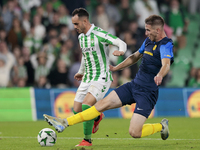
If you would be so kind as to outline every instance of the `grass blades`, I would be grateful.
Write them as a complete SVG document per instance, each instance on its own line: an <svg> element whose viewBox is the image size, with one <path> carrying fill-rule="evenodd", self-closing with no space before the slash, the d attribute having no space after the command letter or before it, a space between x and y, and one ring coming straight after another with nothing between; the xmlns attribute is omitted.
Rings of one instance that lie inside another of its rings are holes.
<svg viewBox="0 0 200 150"><path fill-rule="evenodd" d="M72 126L68 127L63 133L57 133L57 139L56 144L52 147L41 147L37 141L37 136L40 130L44 128L50 128L55 129L53 127L48 125L45 121L27 122L0 122L0 150L191 150L200 150L200 118L170 117L169 122L170 135L168 139L164 142L160 137L160 133L155 134L144 138L136 139L131 138L128 132L129 127L130 119L115 119L105 118L100 124L100 128L98 132L92 135L93 142L93 146L84 148L79 148L75 147L83 138L83 130L82 123ZM151 118L153 119L148 119L146 123L156 123L160 122L163 118Z"/></svg>

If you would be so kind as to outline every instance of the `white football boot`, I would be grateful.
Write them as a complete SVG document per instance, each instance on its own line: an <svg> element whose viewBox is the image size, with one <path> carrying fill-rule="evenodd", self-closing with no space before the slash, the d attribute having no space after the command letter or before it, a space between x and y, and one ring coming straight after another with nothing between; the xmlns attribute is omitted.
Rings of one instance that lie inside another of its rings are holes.
<svg viewBox="0 0 200 150"><path fill-rule="evenodd" d="M168 122L169 122L165 117L161 122L162 128L161 133L161 137L164 141L165 140L169 137L169 133Z"/></svg>
<svg viewBox="0 0 200 150"><path fill-rule="evenodd" d="M43 116L45 119L49 124L49 125L53 126L56 130L58 132L63 132L64 130L68 125L68 123L66 119L63 119L54 117L44 114L43 115Z"/></svg>

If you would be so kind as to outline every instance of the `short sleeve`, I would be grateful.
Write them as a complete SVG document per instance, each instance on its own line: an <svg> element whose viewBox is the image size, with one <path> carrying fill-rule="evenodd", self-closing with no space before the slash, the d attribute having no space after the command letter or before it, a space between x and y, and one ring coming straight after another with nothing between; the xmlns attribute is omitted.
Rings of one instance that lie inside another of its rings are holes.
<svg viewBox="0 0 200 150"><path fill-rule="evenodd" d="M146 38L142 45L139 49L139 51L142 55L144 53L145 45L145 43L147 39Z"/></svg>
<svg viewBox="0 0 200 150"><path fill-rule="evenodd" d="M170 42L169 42L165 45L161 45L160 49L161 59L166 58L172 59L173 57L173 44Z"/></svg>

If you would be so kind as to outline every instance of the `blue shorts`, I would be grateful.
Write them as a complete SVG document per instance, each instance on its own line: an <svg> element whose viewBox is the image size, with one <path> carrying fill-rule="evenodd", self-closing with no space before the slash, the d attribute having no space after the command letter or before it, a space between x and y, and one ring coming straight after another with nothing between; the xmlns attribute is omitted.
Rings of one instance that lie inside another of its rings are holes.
<svg viewBox="0 0 200 150"><path fill-rule="evenodd" d="M132 103L136 103L136 107L135 108L134 113L137 113L142 115L148 118L148 117L153 109L157 101L158 97L158 90L154 91L152 91L141 86L137 84L132 81L131 81L115 89L115 91L119 97L122 103L122 105L131 105Z"/></svg>

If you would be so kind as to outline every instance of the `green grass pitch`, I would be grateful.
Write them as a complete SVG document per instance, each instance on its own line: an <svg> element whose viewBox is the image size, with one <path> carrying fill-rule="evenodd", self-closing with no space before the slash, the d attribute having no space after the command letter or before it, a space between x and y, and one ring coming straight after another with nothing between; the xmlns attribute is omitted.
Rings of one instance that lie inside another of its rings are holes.
<svg viewBox="0 0 200 150"><path fill-rule="evenodd" d="M84 150L147 150L200 150L200 118L170 117L169 122L170 135L168 139L164 141L160 139L160 133L155 134L144 138L136 139L131 138L128 132L129 124L131 119L115 119L105 118L100 124L100 128L98 132L92 136L93 138L93 146L84 148L76 148L75 145L79 143L82 139L83 135L82 123L69 127L62 133L57 133L57 140L55 145L51 147L42 147L38 144L37 140L37 136L39 131L44 128L50 128L54 129L53 127L48 125L45 121L27 122L0 122L0 150ZM151 118L153 119L148 119L146 123L155 123L160 122L163 118Z"/></svg>

